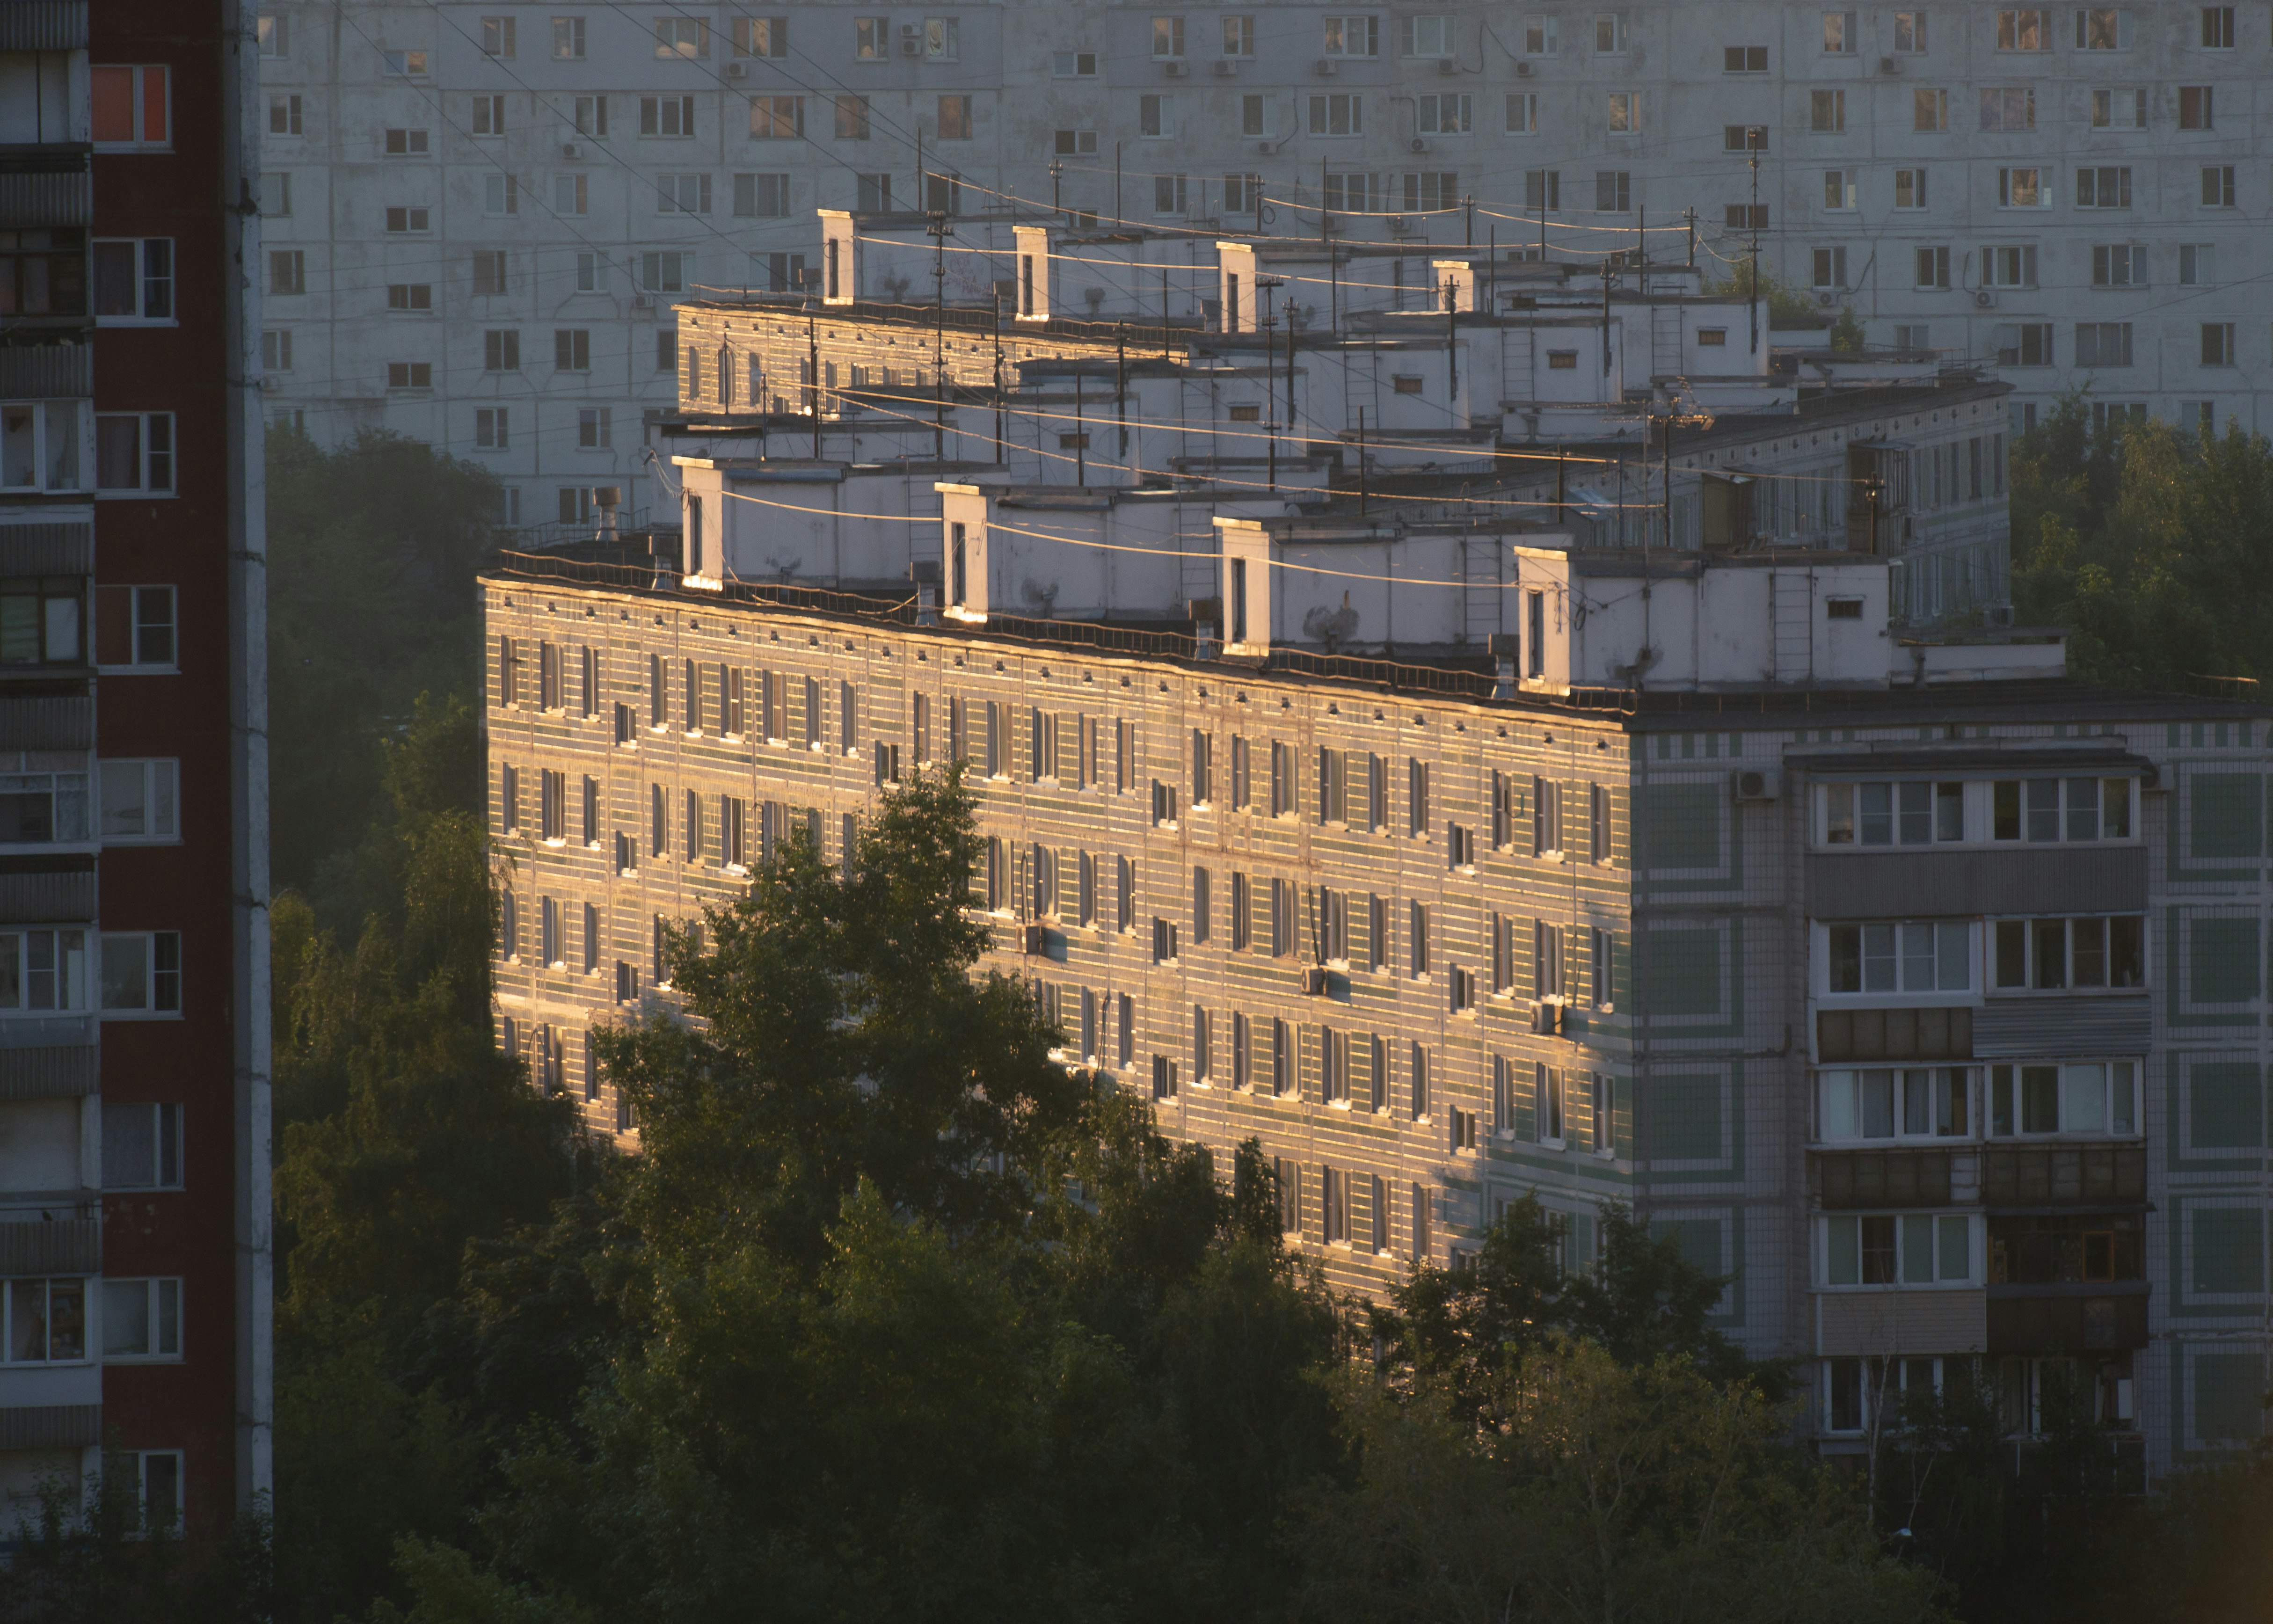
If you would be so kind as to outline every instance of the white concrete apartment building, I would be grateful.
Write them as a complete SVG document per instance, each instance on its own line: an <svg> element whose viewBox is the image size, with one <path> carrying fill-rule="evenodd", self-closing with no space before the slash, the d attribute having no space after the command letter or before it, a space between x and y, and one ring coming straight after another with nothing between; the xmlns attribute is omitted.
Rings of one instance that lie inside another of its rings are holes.
<svg viewBox="0 0 2273 1624"><path fill-rule="evenodd" d="M2259 427L2273 357L2273 303L2247 265L2273 183L2254 118L2273 25L2264 7L1775 9L1756 6L1187 10L1148 7L530 6L441 3L280 7L263 20L270 399L325 441L384 424L494 465L521 524L582 515L589 486L616 482L641 506L638 419L673 400L671 302L716 289L795 289L818 258L816 208L1050 206L1142 225L1378 239L1405 235L1585 259L1646 242L1661 257L1693 252L1730 272L1750 254L1830 314L1851 306L1872 341L2001 363L2020 422L2071 387L2087 386L2097 409Z"/></svg>

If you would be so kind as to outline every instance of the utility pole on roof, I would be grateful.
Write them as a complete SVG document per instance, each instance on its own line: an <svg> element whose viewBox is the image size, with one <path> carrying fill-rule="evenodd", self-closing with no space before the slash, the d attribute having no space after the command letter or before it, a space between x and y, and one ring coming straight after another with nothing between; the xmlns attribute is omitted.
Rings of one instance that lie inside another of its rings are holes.
<svg viewBox="0 0 2273 1624"><path fill-rule="evenodd" d="M926 231L935 240L935 262L933 273L935 283L935 352L934 363L935 429L935 460L944 461L944 400L945 380L943 333L944 251L947 238L954 233L945 211L930 211Z"/></svg>

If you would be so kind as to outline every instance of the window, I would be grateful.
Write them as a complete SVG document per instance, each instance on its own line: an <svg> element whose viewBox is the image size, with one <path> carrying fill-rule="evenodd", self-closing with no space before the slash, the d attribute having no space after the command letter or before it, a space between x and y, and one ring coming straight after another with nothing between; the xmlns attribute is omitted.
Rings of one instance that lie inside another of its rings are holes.
<svg viewBox="0 0 2273 1624"><path fill-rule="evenodd" d="M2049 191L2043 186L2040 169L2033 168L2000 168L1998 171L1999 206L2003 207L2032 208L2050 206Z"/></svg>
<svg viewBox="0 0 2273 1624"><path fill-rule="evenodd" d="M748 132L752 139L794 139L803 136L802 96L783 94L753 96L749 102ZM664 134L677 133L667 129Z"/></svg>
<svg viewBox="0 0 2273 1624"><path fill-rule="evenodd" d="M122 326L146 322L171 322L175 317L174 300L173 240L169 238L95 240L92 261L94 313L102 325Z"/></svg>
<svg viewBox="0 0 2273 1624"><path fill-rule="evenodd" d="M1985 132L2012 132L2032 131L2036 129L2035 88L2027 86L1984 88L1979 93L1979 128Z"/></svg>
<svg viewBox="0 0 2273 1624"><path fill-rule="evenodd" d="M79 1011L87 1008L86 932L80 930L51 929L0 931L0 1013ZM105 1112L107 1148L109 1113Z"/></svg>
<svg viewBox="0 0 2273 1624"><path fill-rule="evenodd" d="M1988 1067L1987 1131L1992 1138L2046 1134L2134 1136L2140 1132L2137 1064L2128 1061L1999 1066Z"/></svg>
<svg viewBox="0 0 2273 1624"><path fill-rule="evenodd" d="M124 1014L178 1014L182 1009L181 936L174 932L103 933L101 937L101 1008L106 1017Z"/></svg>
<svg viewBox="0 0 2273 1624"><path fill-rule="evenodd" d="M105 1359L116 1361L178 1358L182 1351L182 1281L177 1278L107 1279L102 1282L102 1352Z"/></svg>
<svg viewBox="0 0 2273 1624"><path fill-rule="evenodd" d="M274 94L268 98L268 133L273 136L301 136L304 134L304 109L303 98L296 94Z"/></svg>
<svg viewBox="0 0 2273 1624"><path fill-rule="evenodd" d="M4 1282L4 1325L0 1325L0 1358L11 1364L77 1361L87 1358L86 1309L86 1279L76 1277L14 1278Z"/></svg>
<svg viewBox="0 0 2273 1624"><path fill-rule="evenodd" d="M1828 950L1825 991L1828 993L1950 992L1971 991L1970 926L1962 921L1914 921L1825 926Z"/></svg>
<svg viewBox="0 0 2273 1624"><path fill-rule="evenodd" d="M2144 986L2144 920L2140 915L2061 918L2003 919L1993 922L1995 987L2000 991L2058 991L2094 988L2129 989Z"/></svg>
<svg viewBox="0 0 2273 1624"><path fill-rule="evenodd" d="M1768 146L1768 131L1765 125L1723 125L1723 150L1729 152L1767 151Z"/></svg>
<svg viewBox="0 0 2273 1624"><path fill-rule="evenodd" d="M89 837L88 776L83 773L29 772L0 774L0 843L16 845L86 842Z"/></svg>
<svg viewBox="0 0 2273 1624"><path fill-rule="evenodd" d="M503 250L475 251L472 258L472 293L477 296L503 296L506 291L506 253Z"/></svg>
<svg viewBox="0 0 2273 1624"><path fill-rule="evenodd" d="M2147 129L2147 102L2145 90L2124 86L2120 88L2095 88L2089 94L2089 123L2092 129Z"/></svg>
<svg viewBox="0 0 2273 1624"><path fill-rule="evenodd" d="M1426 905L1414 902L1410 906L1408 928L1409 944L1409 974L1415 978L1429 975L1429 913Z"/></svg>
<svg viewBox="0 0 2273 1624"><path fill-rule="evenodd" d="M2205 367L2226 368L2237 365L2236 347L2236 327L2234 324L2204 323L2200 326L2201 364Z"/></svg>
<svg viewBox="0 0 2273 1624"><path fill-rule="evenodd" d="M1973 1131L1969 1106L1973 1072L1964 1066L1827 1070L1819 1075L1819 1136L1822 1141L1888 1140L1898 1138L1969 1137Z"/></svg>
<svg viewBox="0 0 2273 1624"><path fill-rule="evenodd" d="M2101 244L2092 248L2092 286L2103 288L2123 288L2146 286L2149 279L2146 248L2142 245L2119 244Z"/></svg>
<svg viewBox="0 0 2273 1624"><path fill-rule="evenodd" d="M1729 229L1741 231L1765 230L1768 227L1769 206L1728 205L1724 210L1725 222Z"/></svg>
<svg viewBox="0 0 2273 1624"><path fill-rule="evenodd" d="M2037 284L2037 248L2033 245L1991 246L1984 250L1983 270L1984 285L1994 288L2034 288Z"/></svg>
<svg viewBox="0 0 2273 1624"><path fill-rule="evenodd" d="M1564 990L1564 933L1561 927L1535 920L1534 930L1534 973L1533 998L1542 1001L1561 999Z"/></svg>
<svg viewBox="0 0 2273 1624"><path fill-rule="evenodd" d="M175 486L175 418L172 413L99 414L95 419L97 489L103 494L170 495Z"/></svg>
<svg viewBox="0 0 2273 1624"><path fill-rule="evenodd" d="M1894 17L1894 49L1897 54L1924 54L1928 49L1928 14L1923 11L1897 11Z"/></svg>
<svg viewBox="0 0 2273 1624"><path fill-rule="evenodd" d="M2214 245L2188 243L2179 246L2179 282L2183 286L2206 286L2214 284Z"/></svg>
<svg viewBox="0 0 2273 1624"><path fill-rule="evenodd" d="M423 50L382 51L382 71L390 77L424 78L428 73L428 53Z"/></svg>
<svg viewBox="0 0 2273 1624"><path fill-rule="evenodd" d="M430 230L430 211L424 206L387 206L385 212L385 230L390 234L417 234ZM486 178L498 179L502 177L491 176Z"/></svg>
<svg viewBox="0 0 2273 1624"><path fill-rule="evenodd" d="M1916 266L1914 285L1920 289L1947 289L1950 286L1950 251L1947 246L1918 247L1915 251Z"/></svg>
<svg viewBox="0 0 2273 1624"><path fill-rule="evenodd" d="M1826 785L1824 791L1826 844L1877 846L1920 845L1965 839L1965 785L1956 781L1907 781Z"/></svg>
<svg viewBox="0 0 2273 1624"><path fill-rule="evenodd" d="M179 1190L182 1186L182 1108L178 1105L151 1105L147 1104L103 1104L102 1108L102 1187L106 1190Z"/></svg>
<svg viewBox="0 0 2273 1624"><path fill-rule="evenodd" d="M929 60L949 61L959 59L959 17L929 17L923 19L923 56Z"/></svg>
<svg viewBox="0 0 2273 1624"><path fill-rule="evenodd" d="M87 69L91 140L97 149L122 150L164 148L170 141L170 70L165 66L95 65Z"/></svg>
<svg viewBox="0 0 2273 1624"><path fill-rule="evenodd" d="M2214 110L2214 86L2182 86L2179 92L2179 128L2183 131L2209 131L2215 127Z"/></svg>
<svg viewBox="0 0 2273 1624"><path fill-rule="evenodd" d="M2235 166L2203 166L2201 170L2201 199L2202 207L2232 209L2236 206Z"/></svg>
<svg viewBox="0 0 2273 1624"><path fill-rule="evenodd" d="M1154 176L1153 213L1157 215L1182 215L1187 208L1187 177L1182 175L1158 175ZM1070 437L1085 447L1088 438L1085 433Z"/></svg>
<svg viewBox="0 0 2273 1624"><path fill-rule="evenodd" d="M578 448L587 450L610 449L611 445L611 408L579 408L578 415Z"/></svg>
<svg viewBox="0 0 2273 1624"><path fill-rule="evenodd" d="M1948 92L1941 89L1917 89L1913 92L1913 129L1917 131L1935 132L1948 129Z"/></svg>
<svg viewBox="0 0 2273 1624"><path fill-rule="evenodd" d="M712 197L711 176L707 174L666 174L657 176L657 213L664 214L679 213L707 214L711 212Z"/></svg>
<svg viewBox="0 0 2273 1624"><path fill-rule="evenodd" d="M578 96L574 102L574 124L577 134L605 138L608 133L608 99L604 96Z"/></svg>
<svg viewBox="0 0 2273 1624"><path fill-rule="evenodd" d="M1992 782L1992 832L1993 840L2039 842L2128 839L2132 833L2132 797L2135 781L2127 777L2039 777Z"/></svg>
<svg viewBox="0 0 2273 1624"><path fill-rule="evenodd" d="M1924 210L1927 206L1927 172L1921 168L1898 168L1894 175L1894 207L1899 210Z"/></svg>
<svg viewBox="0 0 2273 1624"><path fill-rule="evenodd" d="M1417 128L1422 134L1463 135L1471 133L1473 125L1473 97L1469 94L1421 94L1417 99Z"/></svg>
<svg viewBox="0 0 2273 1624"><path fill-rule="evenodd" d="M1836 89L1819 90L1810 92L1810 129L1819 132L1839 132L1844 131L1844 91Z"/></svg>
<svg viewBox="0 0 2273 1624"><path fill-rule="evenodd" d="M1053 57L1053 75L1059 78L1094 78L1097 73L1097 57L1094 52L1056 52Z"/></svg>
<svg viewBox="0 0 2273 1624"><path fill-rule="evenodd" d="M757 18L735 16L730 23L730 55L737 58L785 58L788 55L788 19L784 17Z"/></svg>
<svg viewBox="0 0 2273 1624"><path fill-rule="evenodd" d="M1724 47L1724 73L1766 73L1768 70L1769 53L1767 45Z"/></svg>
<svg viewBox="0 0 2273 1624"><path fill-rule="evenodd" d="M2236 8L2230 6L2204 6L2200 12L2202 49L2212 50L2232 50L2236 45Z"/></svg>
<svg viewBox="0 0 2273 1624"><path fill-rule="evenodd" d="M1857 206L1857 189L1854 171L1843 169L1823 170L1824 207L1828 210L1851 210Z"/></svg>
<svg viewBox="0 0 2273 1624"><path fill-rule="evenodd" d="M791 213L790 177L787 174L740 174L733 176L733 213L739 218L781 218Z"/></svg>
<svg viewBox="0 0 2273 1624"><path fill-rule="evenodd" d="M1615 1007L1613 939L1609 932L1600 927L1590 930L1590 970L1588 984L1589 1001L1596 1007L1608 1011ZM1608 1125L1598 1123L1598 1144L1607 1142L1601 1137Z"/></svg>
<svg viewBox="0 0 2273 1624"><path fill-rule="evenodd" d="M1527 56L1549 56L1557 54L1558 18L1553 14L1529 14L1525 17L1523 54Z"/></svg>
<svg viewBox="0 0 2273 1624"><path fill-rule="evenodd" d="M1641 97L1639 92L1617 91L1609 93L1607 110L1608 129L1610 133L1639 133L1641 130Z"/></svg>
<svg viewBox="0 0 2273 1624"><path fill-rule="evenodd" d="M516 19L510 17L484 17L479 19L481 52L485 56L509 59L515 56L516 36Z"/></svg>
<svg viewBox="0 0 2273 1624"><path fill-rule="evenodd" d="M2081 51L2109 51L2130 49L2133 41L2133 14L2127 9L2098 8L2079 8L2074 12L2074 47Z"/></svg>
<svg viewBox="0 0 2273 1624"><path fill-rule="evenodd" d="M1352 94L1311 94L1308 99L1308 131L1313 136L1350 136L1362 133L1362 95ZM1148 128L1146 134L1158 132Z"/></svg>
<svg viewBox="0 0 2273 1624"><path fill-rule="evenodd" d="M680 17L657 18L655 26L655 56L658 58L695 59L707 57L709 50L710 25L708 20Z"/></svg>
<svg viewBox="0 0 2273 1624"><path fill-rule="evenodd" d="M1367 16L1328 16L1323 19L1323 53L1329 57L1374 57L1379 55L1378 18Z"/></svg>
<svg viewBox="0 0 2273 1624"><path fill-rule="evenodd" d="M2045 51L2050 49L2052 35L2049 10L2014 10L1999 11L1996 15L1995 47L1999 51Z"/></svg>
<svg viewBox="0 0 2273 1624"><path fill-rule="evenodd" d="M476 136L502 136L507 133L506 120L505 98L502 94L486 95L474 97L471 106L471 133Z"/></svg>
<svg viewBox="0 0 2273 1624"><path fill-rule="evenodd" d="M676 293L684 291L693 258L692 253L665 251L643 252L640 257L640 286L643 291Z"/></svg>
<svg viewBox="0 0 2273 1624"><path fill-rule="evenodd" d="M973 138L973 98L968 94L940 95L937 100L937 135L941 140L968 140Z"/></svg>
<svg viewBox="0 0 2273 1624"><path fill-rule="evenodd" d="M1822 49L1825 54L1854 54L1858 49L1857 13L1850 12L1822 12Z"/></svg>
<svg viewBox="0 0 2273 1624"><path fill-rule="evenodd" d="M518 331L509 330L488 330L484 333L484 371L519 370Z"/></svg>
<svg viewBox="0 0 2273 1624"><path fill-rule="evenodd" d="M476 425L475 445L477 449L503 450L510 448L509 431L509 408L476 408L475 415Z"/></svg>
<svg viewBox="0 0 2273 1624"><path fill-rule="evenodd" d="M1817 248L1812 251L1812 286L1819 289L1832 290L1843 289L1847 285L1847 254L1844 247Z"/></svg>
<svg viewBox="0 0 2273 1624"><path fill-rule="evenodd" d="M2132 169L2127 166L2079 168L2076 173L2076 206L2080 208L2127 209L2132 206Z"/></svg>
<svg viewBox="0 0 2273 1624"><path fill-rule="evenodd" d="M1824 1219L1826 1283L1832 1286L1968 1284L1975 1279L1970 1216L1906 1213L1883 1216L1834 1216Z"/></svg>
<svg viewBox="0 0 2273 1624"><path fill-rule="evenodd" d="M1631 173L1626 171L1598 171L1595 175L1595 211L1602 213L1631 213L1632 204Z"/></svg>
<svg viewBox="0 0 2273 1624"><path fill-rule="evenodd" d="M558 17L551 19L552 54L555 60L580 60L585 57L585 38L584 18L578 17Z"/></svg>
<svg viewBox="0 0 2273 1624"><path fill-rule="evenodd" d="M432 288L431 284L389 284L387 289L387 307L390 311L400 312L430 311L432 308Z"/></svg>
<svg viewBox="0 0 2273 1624"><path fill-rule="evenodd" d="M305 277L304 251L300 250L273 250L268 252L269 281L268 292L274 296L294 296L305 293Z"/></svg>
<svg viewBox="0 0 2273 1624"><path fill-rule="evenodd" d="M1594 19L1594 49L1596 54L1624 55L1629 48L1628 18L1623 13L1597 13Z"/></svg>
<svg viewBox="0 0 2273 1624"><path fill-rule="evenodd" d="M399 362L387 363L388 388L392 390L424 390L431 388L431 364L424 362Z"/></svg>
<svg viewBox="0 0 2273 1624"><path fill-rule="evenodd" d="M1152 56L1154 61L1178 60L1184 56L1184 19L1180 16L1156 16L1152 19Z"/></svg>

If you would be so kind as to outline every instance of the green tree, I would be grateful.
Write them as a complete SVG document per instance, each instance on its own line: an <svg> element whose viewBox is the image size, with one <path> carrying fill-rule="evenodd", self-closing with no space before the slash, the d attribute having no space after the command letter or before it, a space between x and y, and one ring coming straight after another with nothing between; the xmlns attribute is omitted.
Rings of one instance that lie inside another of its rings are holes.
<svg viewBox="0 0 2273 1624"><path fill-rule="evenodd" d="M408 722L420 692L472 693L479 689L480 603L474 572L492 543L499 489L488 471L398 435L370 430L328 452L294 429L271 428L266 445L271 862L278 885L309 895L322 924L349 933L360 925L363 900L334 864L359 845L363 819L386 800L371 746Z"/></svg>
<svg viewBox="0 0 2273 1624"><path fill-rule="evenodd" d="M2264 678L2273 666L2273 444L2232 423L2223 437L2202 438L2160 422L2121 424L2114 414L2094 431L2082 395L2071 395L2014 448L2012 532L2014 597L2019 617L2027 623L2070 626L2069 666L2075 676L2126 688L2201 692L2203 678Z"/></svg>
<svg viewBox="0 0 2273 1624"><path fill-rule="evenodd" d="M1744 1381L1714 1381L1688 1358L1624 1364L1598 1344L1557 1335L1504 1360L1496 1418L1478 1429L1425 1388L1408 1400L1356 1380L1344 1383L1341 1401L1361 1465L1351 1486L1320 1488L1288 1521L1303 1563L1301 1616L1445 1621L1528 1620L1579 1624L1778 1624L1783 1620L1920 1620L1937 1617L1932 1578L1884 1554L1855 1494L1789 1444L1789 1418Z"/></svg>

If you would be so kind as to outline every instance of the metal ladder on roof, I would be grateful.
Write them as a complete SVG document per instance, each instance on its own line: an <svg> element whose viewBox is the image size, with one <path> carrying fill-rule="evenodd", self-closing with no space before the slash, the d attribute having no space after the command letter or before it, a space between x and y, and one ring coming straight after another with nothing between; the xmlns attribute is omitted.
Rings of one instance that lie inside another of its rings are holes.
<svg viewBox="0 0 2273 1624"><path fill-rule="evenodd" d="M1773 680L1779 683L1803 683L1812 677L1812 646L1813 572L1776 569L1771 572L1771 602Z"/></svg>

